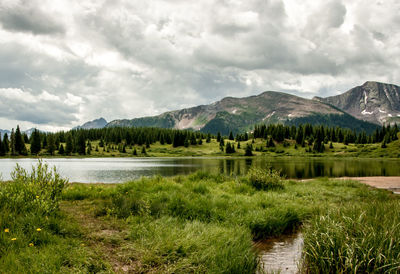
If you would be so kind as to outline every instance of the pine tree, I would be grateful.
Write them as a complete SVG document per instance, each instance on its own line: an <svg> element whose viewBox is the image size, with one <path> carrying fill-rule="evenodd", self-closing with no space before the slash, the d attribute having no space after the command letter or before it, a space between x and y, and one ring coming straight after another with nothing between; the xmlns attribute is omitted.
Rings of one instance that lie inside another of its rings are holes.
<svg viewBox="0 0 400 274"><path fill-rule="evenodd" d="M23 151L26 150L25 145L20 129L18 124L15 133L15 148L16 154L23 154Z"/></svg>
<svg viewBox="0 0 400 274"><path fill-rule="evenodd" d="M15 133L13 128L11 132L10 143L10 147L11 155L13 156L17 155L16 153L15 138Z"/></svg>
<svg viewBox="0 0 400 274"><path fill-rule="evenodd" d="M234 137L232 131L230 131L229 138L229 140L234 140Z"/></svg>
<svg viewBox="0 0 400 274"><path fill-rule="evenodd" d="M333 146L333 144L334 143L330 142L329 148L331 149L335 148Z"/></svg>
<svg viewBox="0 0 400 274"><path fill-rule="evenodd" d="M211 134L209 133L207 134L206 143L210 143L211 141Z"/></svg>
<svg viewBox="0 0 400 274"><path fill-rule="evenodd" d="M59 151L58 153L61 155L64 155L65 152L63 144L60 144Z"/></svg>
<svg viewBox="0 0 400 274"><path fill-rule="evenodd" d="M0 135L0 156L4 156L5 155L5 151L3 145L1 134Z"/></svg>
<svg viewBox="0 0 400 274"><path fill-rule="evenodd" d="M10 146L9 142L8 135L6 132L3 137L3 145L5 153L6 155L10 150Z"/></svg>
<svg viewBox="0 0 400 274"><path fill-rule="evenodd" d="M67 138L66 147L65 151L67 155L70 155L73 151L74 150L73 145L73 141L72 136L70 133Z"/></svg>
<svg viewBox="0 0 400 274"><path fill-rule="evenodd" d="M41 142L40 135L39 131L35 128L32 134L31 139L31 154L38 155L41 149Z"/></svg>
<svg viewBox="0 0 400 274"><path fill-rule="evenodd" d="M47 151L50 155L54 155L54 153L56 149L55 141L54 136L53 134L49 134L47 137Z"/></svg>
<svg viewBox="0 0 400 274"><path fill-rule="evenodd" d="M237 145L237 149L238 149L242 148L240 146L240 140Z"/></svg>
<svg viewBox="0 0 400 274"><path fill-rule="evenodd" d="M248 144L247 145L245 151L245 155L243 156L253 156L252 150L253 151L252 145Z"/></svg>
<svg viewBox="0 0 400 274"><path fill-rule="evenodd" d="M85 155L86 153L86 146L84 134L81 132L78 137L77 146L76 151L77 149L77 152L81 155Z"/></svg>
<svg viewBox="0 0 400 274"><path fill-rule="evenodd" d="M142 149L141 154L146 155L147 154L145 146L143 146Z"/></svg>
<svg viewBox="0 0 400 274"><path fill-rule="evenodd" d="M217 142L220 142L221 138L221 134L219 131L217 134Z"/></svg>
<svg viewBox="0 0 400 274"><path fill-rule="evenodd" d="M134 156L137 156L137 152L136 148L134 148L133 153Z"/></svg>

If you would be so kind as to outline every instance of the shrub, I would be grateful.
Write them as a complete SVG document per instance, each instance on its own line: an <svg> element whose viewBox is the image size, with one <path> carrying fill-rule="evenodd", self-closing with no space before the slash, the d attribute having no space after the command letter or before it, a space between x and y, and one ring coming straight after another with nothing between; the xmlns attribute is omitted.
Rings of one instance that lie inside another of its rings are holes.
<svg viewBox="0 0 400 274"><path fill-rule="evenodd" d="M58 208L59 201L61 197L62 192L68 181L62 178L55 168L51 169L40 160L36 167L32 167L31 173L28 173L27 171L17 164L13 172L11 173L12 181L4 184L4 186L0 188L0 209L6 209L17 214L20 213L33 211L45 215L55 212Z"/></svg>
<svg viewBox="0 0 400 274"><path fill-rule="evenodd" d="M249 171L247 176L250 184L256 189L259 190L283 189L282 176L281 178L280 172L274 169L270 168L268 168L265 170L258 168L251 168Z"/></svg>

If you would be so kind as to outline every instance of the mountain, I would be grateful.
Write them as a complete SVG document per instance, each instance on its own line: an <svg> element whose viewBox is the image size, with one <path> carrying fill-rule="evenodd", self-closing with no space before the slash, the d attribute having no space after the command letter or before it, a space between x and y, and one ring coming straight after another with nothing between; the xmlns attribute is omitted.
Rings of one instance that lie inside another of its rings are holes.
<svg viewBox="0 0 400 274"><path fill-rule="evenodd" d="M102 128L106 126L107 125L107 121L103 118L98 118L100 119L97 119L87 122L80 126L75 127L72 129L91 129Z"/></svg>
<svg viewBox="0 0 400 274"><path fill-rule="evenodd" d="M369 81L360 86L357 86L342 94L325 98L315 97L312 99L322 102L327 103L340 109L359 119L377 124L396 123L400 123L400 87L395 85Z"/></svg>
<svg viewBox="0 0 400 274"><path fill-rule="evenodd" d="M271 91L267 91L255 96L240 98L227 97L209 105L202 105L185 109L167 112L157 116L138 118L127 120L115 120L106 125L107 127L124 126L128 127L133 126L139 127L143 126L184 129L191 129L214 133L220 132L226 136L231 130L233 133L253 130L255 124L268 124L272 123L295 124L303 123L322 124L330 126L340 126L358 130L365 130L369 132L375 129L376 125L358 120L337 108L316 100L307 99L284 93Z"/></svg>

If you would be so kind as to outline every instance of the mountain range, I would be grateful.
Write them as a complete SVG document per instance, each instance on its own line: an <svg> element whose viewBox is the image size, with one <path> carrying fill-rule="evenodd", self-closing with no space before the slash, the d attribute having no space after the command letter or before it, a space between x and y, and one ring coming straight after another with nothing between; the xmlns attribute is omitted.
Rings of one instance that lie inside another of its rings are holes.
<svg viewBox="0 0 400 274"><path fill-rule="evenodd" d="M329 126L339 126L356 130L373 131L378 125L400 123L400 87L390 84L369 81L342 94L325 98L317 97L310 99L280 92L267 91L255 96L240 98L227 97L208 105L204 105L167 112L156 116L128 119L115 120L108 123L106 127L125 126L147 126L156 127L199 130L206 132L227 134L231 131L238 132L251 130L257 124L281 123L298 125L302 123L321 124Z"/></svg>
<svg viewBox="0 0 400 274"><path fill-rule="evenodd" d="M240 98L228 97L208 105L202 105L168 112L155 116L130 119L124 119L114 120L108 123L104 118L95 119L75 128L87 129L109 127L154 127L184 129L191 129L214 133L220 132L225 135L231 131L235 133L253 130L255 124L263 124L280 123L290 125L295 125L307 123L316 124L322 124L328 126L338 126L355 130L372 132L378 125L400 123L400 87L395 85L369 81L362 85L353 88L341 94L324 98L316 97L309 99L281 92L267 91L255 96ZM2 135L8 131L0 130Z"/></svg>

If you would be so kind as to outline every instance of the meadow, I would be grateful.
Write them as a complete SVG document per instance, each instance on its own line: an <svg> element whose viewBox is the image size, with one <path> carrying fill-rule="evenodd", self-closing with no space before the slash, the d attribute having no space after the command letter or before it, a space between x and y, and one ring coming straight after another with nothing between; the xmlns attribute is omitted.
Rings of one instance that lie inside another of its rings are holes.
<svg viewBox="0 0 400 274"><path fill-rule="evenodd" d="M41 162L32 173L16 168L12 181L0 183L0 269L6 273L105 272L186 273L254 273L259 269L258 252L254 245L256 241L301 230L304 235L303 271L322 272L397 272L400 264L400 234L399 217L400 201L398 197L385 190L374 189L352 181L325 179L302 181L283 180L276 171L252 169L247 176L229 176L199 172L186 176L145 178L117 185L87 184L70 184Z"/></svg>

